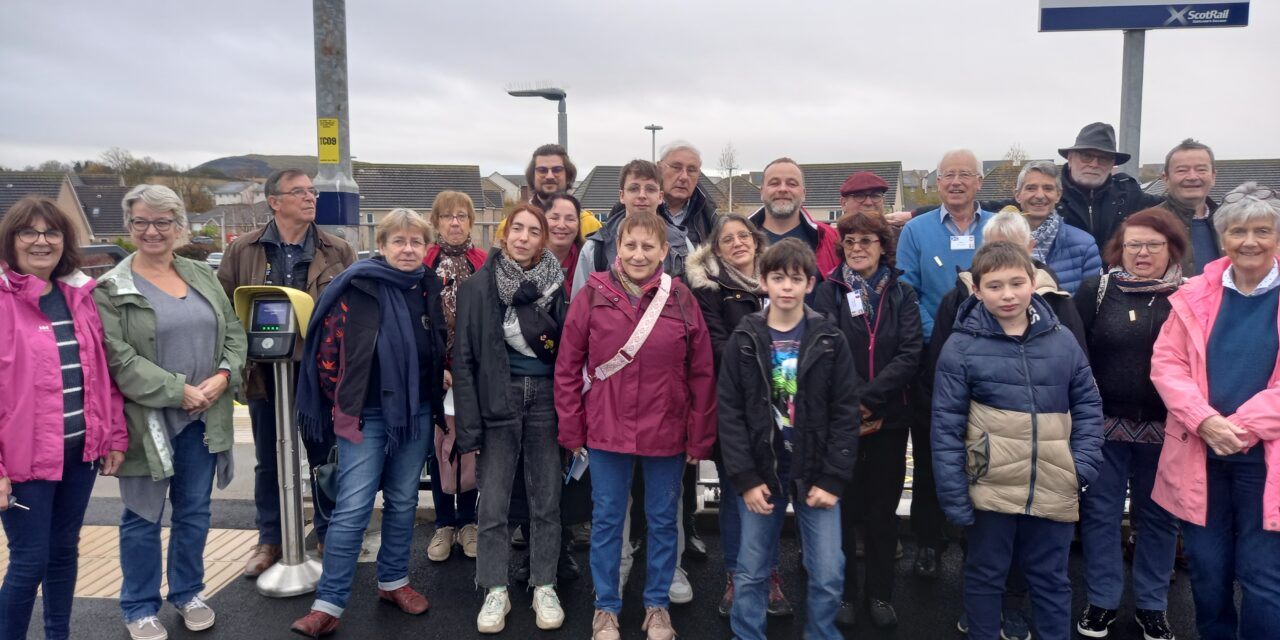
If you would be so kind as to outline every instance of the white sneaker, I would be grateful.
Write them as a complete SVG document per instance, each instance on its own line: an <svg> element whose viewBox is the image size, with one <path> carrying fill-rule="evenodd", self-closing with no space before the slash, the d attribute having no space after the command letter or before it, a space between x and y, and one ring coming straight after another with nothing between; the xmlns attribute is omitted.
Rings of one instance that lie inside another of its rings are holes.
<svg viewBox="0 0 1280 640"><path fill-rule="evenodd" d="M625 590L625 586L628 580L634 561L633 555L622 555L620 563L620 572L619 595Z"/></svg>
<svg viewBox="0 0 1280 640"><path fill-rule="evenodd" d="M669 599L671 603L678 604L682 604L691 602L693 598L693 591L685 570L677 565L669 589Z"/></svg>
<svg viewBox="0 0 1280 640"><path fill-rule="evenodd" d="M168 636L165 628L159 621L155 615L141 618L126 625L132 640L167 640Z"/></svg>
<svg viewBox="0 0 1280 640"><path fill-rule="evenodd" d="M214 611L197 595L190 601L178 608L179 615L183 618L186 628L192 631L199 631L207 629L213 626L215 621Z"/></svg>
<svg viewBox="0 0 1280 640"><path fill-rule="evenodd" d="M427 553L429 560L436 562L442 562L448 559L451 553L455 541L456 529L453 527L440 527L436 529L428 546Z"/></svg>
<svg viewBox="0 0 1280 640"><path fill-rule="evenodd" d="M534 590L532 607L535 612L537 628L544 630L553 630L561 627L564 620L564 613L553 585L538 586Z"/></svg>
<svg viewBox="0 0 1280 640"><path fill-rule="evenodd" d="M507 591L491 591L487 594L481 610L477 618L477 629L480 633L489 634L495 634L501 632L505 627L505 616L511 609Z"/></svg>

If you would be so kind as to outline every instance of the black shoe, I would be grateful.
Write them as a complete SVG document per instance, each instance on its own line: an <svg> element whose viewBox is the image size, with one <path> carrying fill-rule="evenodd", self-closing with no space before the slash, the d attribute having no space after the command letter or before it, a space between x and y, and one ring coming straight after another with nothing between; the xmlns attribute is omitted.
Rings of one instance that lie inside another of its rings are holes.
<svg viewBox="0 0 1280 640"><path fill-rule="evenodd" d="M513 582L522 583L528 583L530 579L530 560L528 555L522 555L517 561L518 563L512 575Z"/></svg>
<svg viewBox="0 0 1280 640"><path fill-rule="evenodd" d="M700 561L707 559L708 555L706 544L700 537L696 528L693 517L687 517L684 522L685 530L685 556Z"/></svg>
<svg viewBox="0 0 1280 640"><path fill-rule="evenodd" d="M872 625L878 629L886 629L896 627L898 623L896 612L890 603L873 598L869 600L867 606L870 620Z"/></svg>
<svg viewBox="0 0 1280 640"><path fill-rule="evenodd" d="M718 612L721 617L726 619L730 617L734 598L734 591L733 576L731 572L726 575L726 588L718 607Z"/></svg>
<svg viewBox="0 0 1280 640"><path fill-rule="evenodd" d="M1098 607L1090 604L1082 613L1077 625L1077 632L1083 636L1091 638L1106 638L1109 634L1109 628L1117 618L1117 610Z"/></svg>
<svg viewBox="0 0 1280 640"><path fill-rule="evenodd" d="M1137 609L1135 613L1135 621L1142 630L1145 640L1174 640L1175 636L1169 627L1165 611Z"/></svg>
<svg viewBox="0 0 1280 640"><path fill-rule="evenodd" d="M839 608L835 617L835 621L836 625L842 628L853 628L856 622L856 609L851 603L841 600Z"/></svg>
<svg viewBox="0 0 1280 640"><path fill-rule="evenodd" d="M769 594L767 610L768 616L777 617L790 617L794 615L793 607L783 592L781 578L779 573L776 569L771 572L769 580Z"/></svg>
<svg viewBox="0 0 1280 640"><path fill-rule="evenodd" d="M917 552L913 567L914 575L920 578L931 580L937 579L939 575L939 551L933 547L923 546L917 550Z"/></svg>
<svg viewBox="0 0 1280 640"><path fill-rule="evenodd" d="M518 526L513 528L511 535L511 548L522 550L528 548L528 542L524 534L522 527Z"/></svg>
<svg viewBox="0 0 1280 640"><path fill-rule="evenodd" d="M571 542L562 546L559 556L557 568L557 577L559 583L565 583L574 581L581 577L582 572L580 567L573 555L572 550L572 544Z"/></svg>
<svg viewBox="0 0 1280 640"><path fill-rule="evenodd" d="M590 522L573 525L569 525L568 529L571 535L571 543L574 550L581 551L589 549L591 542L591 526Z"/></svg>

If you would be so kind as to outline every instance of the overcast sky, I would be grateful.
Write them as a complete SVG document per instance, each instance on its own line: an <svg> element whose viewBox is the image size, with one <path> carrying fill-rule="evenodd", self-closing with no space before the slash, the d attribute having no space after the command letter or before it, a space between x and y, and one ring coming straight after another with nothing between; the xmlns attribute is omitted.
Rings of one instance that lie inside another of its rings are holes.
<svg viewBox="0 0 1280 640"><path fill-rule="evenodd" d="M521 171L533 147L556 139L555 103L504 95L509 84L550 81L568 89L569 146L582 175L595 164L617 164L650 154L649 123L664 125L657 144L684 137L702 149L706 171L715 174L721 147L735 145L741 166L753 170L782 154L804 163L901 160L906 168L930 168L946 148L971 147L981 158L996 159L1017 143L1033 158L1051 157L1089 121L1119 122L1121 32L1038 33L1036 0L888 0L872 2L710 0L632 3L546 0L533 3L364 0L347 2L351 148L360 161L480 165L482 173ZM194 2L5 1L0 20L0 165L18 168L43 161L93 158L112 145L182 166L242 153L316 154L312 4L295 0ZM1141 161L1158 163L1171 145L1190 135L1214 147L1219 158L1280 158L1280 1L1253 0L1249 27L1148 32Z"/></svg>

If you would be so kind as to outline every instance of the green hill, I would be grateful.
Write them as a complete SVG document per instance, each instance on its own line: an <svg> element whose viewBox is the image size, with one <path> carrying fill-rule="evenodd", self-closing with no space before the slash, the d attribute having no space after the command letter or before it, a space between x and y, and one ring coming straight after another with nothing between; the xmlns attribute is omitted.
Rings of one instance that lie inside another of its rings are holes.
<svg viewBox="0 0 1280 640"><path fill-rule="evenodd" d="M317 156L289 155L271 155L249 154L238 156L229 156L209 161L193 168L193 172L204 172L208 175L218 174L234 179L264 179L273 171L286 168L299 168L313 175L318 170Z"/></svg>

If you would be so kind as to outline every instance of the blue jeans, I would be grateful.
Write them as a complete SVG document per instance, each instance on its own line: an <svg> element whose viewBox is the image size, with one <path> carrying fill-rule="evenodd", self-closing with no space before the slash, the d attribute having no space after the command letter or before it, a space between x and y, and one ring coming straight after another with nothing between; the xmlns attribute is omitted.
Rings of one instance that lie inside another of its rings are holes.
<svg viewBox="0 0 1280 640"><path fill-rule="evenodd" d="M1202 640L1272 638L1280 627L1280 532L1263 530L1262 496L1266 473L1266 464L1208 459L1207 464L1208 504L1205 527L1183 521L1182 526L1186 554L1189 561L1197 627ZM1234 585L1240 583L1242 595L1241 607L1238 616L1234 603Z"/></svg>
<svg viewBox="0 0 1280 640"><path fill-rule="evenodd" d="M1097 478L1082 497L1080 508L1081 537L1089 604L1109 609L1118 609L1123 595L1125 583L1121 543L1121 529L1126 491L1131 485L1131 518L1138 532L1132 567L1134 600L1137 608L1164 611L1167 607L1167 595L1175 561L1178 524L1176 518L1150 499L1162 445L1107 440L1103 447L1103 463Z"/></svg>
<svg viewBox="0 0 1280 640"><path fill-rule="evenodd" d="M210 502L217 457L204 445L205 427L204 422L192 422L171 442L174 474L169 480L169 500L172 510L167 559L168 601L176 606L183 606L202 592L205 586L203 553L210 525ZM151 522L125 508L119 532L121 569L123 576L120 603L126 623L157 614L163 603L160 593L162 572L161 521Z"/></svg>
<svg viewBox="0 0 1280 640"><path fill-rule="evenodd" d="M0 637L4 640L25 640L38 588L43 587L44 637L51 640L68 638L73 597L77 574L78 542L84 515L96 479L96 464L83 462L82 448L67 452L60 481L30 481L12 484L13 497L31 511L12 508L0 513L0 517L8 542L9 557L8 568L0 587Z"/></svg>
<svg viewBox="0 0 1280 640"><path fill-rule="evenodd" d="M326 536L322 575L312 609L340 618L347 604L364 535L371 518L375 496L381 488L383 495L381 543L377 559L378 589L390 591L409 584L408 573L421 470L433 445L433 428L429 405L423 404L416 417L417 438L400 443L394 452L388 453L386 425L380 409L366 410L362 416L362 441L358 444L338 438L338 494Z"/></svg>
<svg viewBox="0 0 1280 640"><path fill-rule="evenodd" d="M741 512L738 493L729 482L727 472L722 461L716 460L715 464L720 485L720 501L718 509L718 520L721 537L721 547L725 571L730 574L736 572L741 536ZM780 544L775 542L772 553L771 568L776 569L780 564Z"/></svg>
<svg viewBox="0 0 1280 640"><path fill-rule="evenodd" d="M640 464L645 485L645 499L647 568L643 600L645 607L668 608L670 584L676 567L677 549L677 510L681 497L681 484L685 459L683 454L664 457L637 456L589 449L589 463L592 475L593 510L591 536L590 563L595 591L595 608L615 614L621 613L622 602L619 586L624 521L626 517L634 464Z"/></svg>
<svg viewBox="0 0 1280 640"><path fill-rule="evenodd" d="M1010 565L1015 555L1024 572L1031 596L1036 638L1047 640L1068 640L1071 636L1071 611L1072 593L1068 570L1069 550L1074 531L1074 524L1025 515L1015 515L976 510L974 522L966 531L967 551L964 570L964 603L969 625L969 637L975 640L991 640L1000 637L1002 604Z"/></svg>
<svg viewBox="0 0 1280 640"><path fill-rule="evenodd" d="M845 559L841 542L841 506L838 502L832 509L813 508L806 505L802 497L793 502L802 545L804 566L809 577L807 600L807 619L804 634L806 640L837 640L843 637L834 624L844 586ZM771 497L773 512L767 516L749 512L741 496L736 497L741 516L741 537L734 583L734 600L731 615L731 629L739 640L765 640L766 634L769 574L774 567L772 561L787 513L788 496L775 495Z"/></svg>

